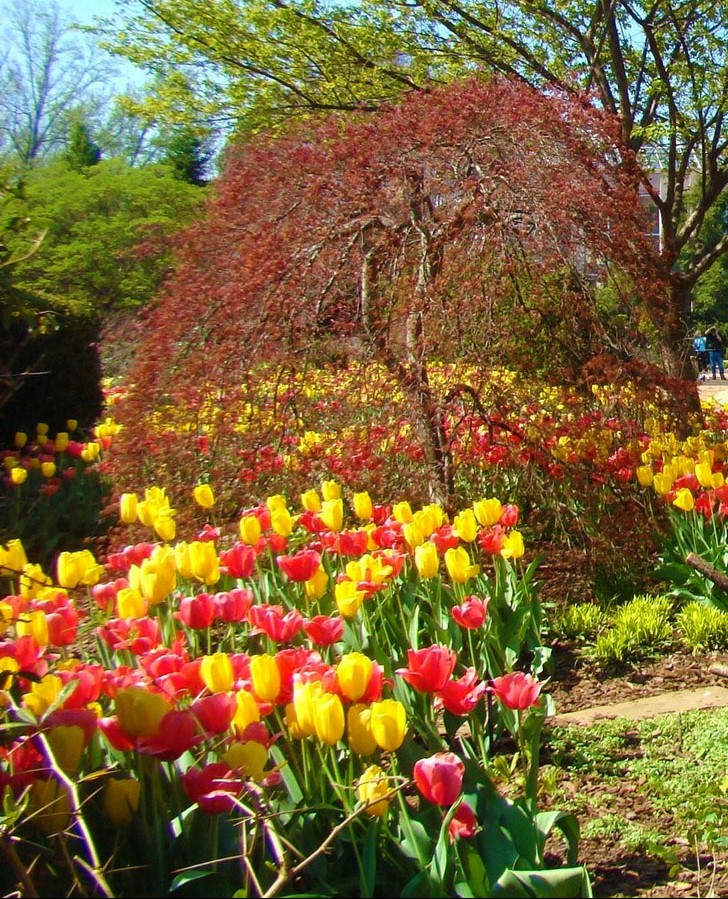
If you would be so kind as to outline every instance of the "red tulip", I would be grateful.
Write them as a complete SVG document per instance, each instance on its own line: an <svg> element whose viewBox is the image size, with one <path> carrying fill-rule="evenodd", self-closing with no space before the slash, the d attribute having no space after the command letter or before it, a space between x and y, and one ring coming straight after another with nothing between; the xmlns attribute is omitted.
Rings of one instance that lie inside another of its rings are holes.
<svg viewBox="0 0 728 899"><path fill-rule="evenodd" d="M504 528L512 528L516 526L519 520L519 507L513 504L508 504L503 506L499 524L500 523Z"/></svg>
<svg viewBox="0 0 728 899"><path fill-rule="evenodd" d="M484 600L479 597L474 595L470 595L462 602L460 606L452 607L451 614L454 621L462 627L468 629L477 629L483 626L486 620L488 599Z"/></svg>
<svg viewBox="0 0 728 899"><path fill-rule="evenodd" d="M450 806L457 800L461 792L465 767L461 759L452 752L439 752L428 758L418 760L414 766L413 773L416 786L424 797L429 801L437 805Z"/></svg>
<svg viewBox="0 0 728 899"><path fill-rule="evenodd" d="M503 548L505 536L506 532L502 525L498 524L493 526L485 528L479 533L477 540L480 547L484 552L494 556L499 554Z"/></svg>
<svg viewBox="0 0 728 899"><path fill-rule="evenodd" d="M442 706L454 715L468 715L476 706L485 694L487 687L486 682L478 680L475 668L470 666L461 678L448 682L436 695L436 707Z"/></svg>
<svg viewBox="0 0 728 899"><path fill-rule="evenodd" d="M183 622L187 627L197 630L203 630L210 627L217 616L217 609L214 597L207 593L203 593L196 596L185 596L180 601L178 611L174 613L174 617Z"/></svg>
<svg viewBox="0 0 728 899"><path fill-rule="evenodd" d="M235 578L243 578L250 577L254 571L257 555L256 551L253 547L238 541L229 549L219 553L220 566L221 572L229 575Z"/></svg>
<svg viewBox="0 0 728 899"><path fill-rule="evenodd" d="M200 697L191 704L191 711L207 735L225 733L229 728L236 710L236 701L234 693L217 693Z"/></svg>
<svg viewBox="0 0 728 899"><path fill-rule="evenodd" d="M251 606L254 600L254 596L251 590L247 588L235 588L231 590L215 594L214 600L219 620L228 623L239 623L246 619Z"/></svg>
<svg viewBox="0 0 728 899"><path fill-rule="evenodd" d="M478 820L474 811L466 802L462 802L458 807L451 821L448 829L449 837L451 842L461 838L468 838L474 836L478 828Z"/></svg>
<svg viewBox="0 0 728 899"><path fill-rule="evenodd" d="M140 752L155 756L163 761L171 761L177 759L185 752L205 739L195 716L191 710L172 710L165 715L160 722L158 731L151 736L139 737L136 741L136 749Z"/></svg>
<svg viewBox="0 0 728 899"><path fill-rule="evenodd" d="M304 622L303 629L313 643L322 646L329 646L341 639L344 629L344 623L342 618L325 615L318 615Z"/></svg>
<svg viewBox="0 0 728 899"><path fill-rule="evenodd" d="M407 683L421 692L436 692L442 690L452 675L457 659L456 652L443 645L436 644L421 650L408 649L408 667L396 669L396 673L402 676Z"/></svg>
<svg viewBox="0 0 728 899"><path fill-rule="evenodd" d="M236 797L240 795L245 787L245 779L235 774L229 766L223 762L210 763L202 769L191 767L182 775L181 779L184 789L191 800L196 803L202 811L211 814L233 812L237 806Z"/></svg>
<svg viewBox="0 0 728 899"><path fill-rule="evenodd" d="M281 605L258 604L252 606L248 615L252 628L251 633L264 632L275 642L288 642L302 629L304 619L302 614L295 609L285 613Z"/></svg>
<svg viewBox="0 0 728 899"><path fill-rule="evenodd" d="M321 554L314 550L304 550L293 555L281 555L277 556L276 561L279 567L290 580L296 582L304 582L310 580L321 565Z"/></svg>
<svg viewBox="0 0 728 899"><path fill-rule="evenodd" d="M516 710L523 710L537 704L542 685L529 674L519 671L515 671L492 680L489 688L506 707Z"/></svg>

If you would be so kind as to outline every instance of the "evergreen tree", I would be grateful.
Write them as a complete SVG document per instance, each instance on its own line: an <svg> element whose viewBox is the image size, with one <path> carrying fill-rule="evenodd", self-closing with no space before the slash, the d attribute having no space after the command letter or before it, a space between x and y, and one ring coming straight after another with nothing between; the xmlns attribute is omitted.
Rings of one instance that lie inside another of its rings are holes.
<svg viewBox="0 0 728 899"><path fill-rule="evenodd" d="M80 172L97 164L101 158L101 148L91 139L87 126L81 121L76 121L71 128L68 143L63 157L73 171Z"/></svg>
<svg viewBox="0 0 728 899"><path fill-rule="evenodd" d="M207 168L213 154L203 137L190 128L183 127L174 130L165 143L160 162L171 167L177 179L199 186L207 184Z"/></svg>

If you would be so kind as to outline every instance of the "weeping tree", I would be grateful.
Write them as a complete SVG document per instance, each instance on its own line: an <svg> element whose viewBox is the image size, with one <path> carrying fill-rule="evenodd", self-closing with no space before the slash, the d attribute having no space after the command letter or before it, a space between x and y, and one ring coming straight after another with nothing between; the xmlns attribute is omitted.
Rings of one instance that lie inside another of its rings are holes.
<svg viewBox="0 0 728 899"><path fill-rule="evenodd" d="M149 316L130 381L131 393L119 414L130 426L115 455L122 483L138 483L139 441L150 447L161 404L198 415L214 406L217 425L241 414L241 387L257 377L263 362L270 385L280 385L280 372L300 372L310 365L345 364L350 359L381 365L406 399L421 447L432 497L451 507L455 491L447 430L447 403L467 394L477 403L472 387L451 384L445 395L433 389L429 367L436 361L471 363L484 370L498 364L561 380L612 377L620 367L653 383L660 373L647 365L641 343L665 315L659 260L652 252L634 185L639 170L620 143L618 123L583 99L543 93L514 81L469 79L409 96L374 113L344 118L333 116L274 137L262 135L231 148L204 222L183 233L177 270ZM181 470L180 456L191 443L190 430L170 427L161 445L169 473Z"/></svg>

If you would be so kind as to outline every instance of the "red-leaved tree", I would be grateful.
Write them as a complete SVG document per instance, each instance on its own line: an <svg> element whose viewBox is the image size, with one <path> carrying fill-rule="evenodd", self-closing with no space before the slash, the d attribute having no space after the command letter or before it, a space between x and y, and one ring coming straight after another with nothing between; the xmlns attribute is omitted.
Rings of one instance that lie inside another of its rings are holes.
<svg viewBox="0 0 728 899"><path fill-rule="evenodd" d="M454 484L445 406L456 398L477 403L477 390L452 383L445 392L433 390L429 367L435 361L472 363L482 370L506 365L524 373L572 380L624 375L649 377L646 344L659 336L666 294L637 196L635 162L620 148L617 124L586 102L543 94L518 83L473 79L415 94L374 114L317 120L279 137L262 135L231 149L204 220L183 234L177 271L148 317L120 419L127 426L116 446L115 461L121 485L138 488L140 476L187 470L202 441L217 489L231 490L240 472L210 446L247 447L247 464L255 465L255 439L263 445L259 427L245 427L254 388L258 405L262 383L270 384L268 416L295 415L296 393L305 383L306 366L379 363L404 397L423 456L432 497L452 505Z"/></svg>

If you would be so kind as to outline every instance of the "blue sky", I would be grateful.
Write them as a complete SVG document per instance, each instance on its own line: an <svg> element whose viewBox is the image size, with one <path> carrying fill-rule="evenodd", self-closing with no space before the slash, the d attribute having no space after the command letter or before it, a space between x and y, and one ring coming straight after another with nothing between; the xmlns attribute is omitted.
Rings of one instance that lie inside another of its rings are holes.
<svg viewBox="0 0 728 899"><path fill-rule="evenodd" d="M59 6L67 11L71 17L84 24L90 24L95 16L103 16L113 17L116 10L114 0L59 0Z"/></svg>

